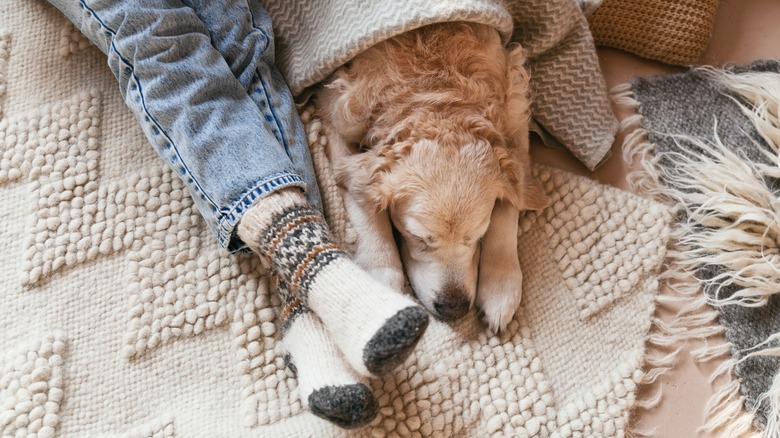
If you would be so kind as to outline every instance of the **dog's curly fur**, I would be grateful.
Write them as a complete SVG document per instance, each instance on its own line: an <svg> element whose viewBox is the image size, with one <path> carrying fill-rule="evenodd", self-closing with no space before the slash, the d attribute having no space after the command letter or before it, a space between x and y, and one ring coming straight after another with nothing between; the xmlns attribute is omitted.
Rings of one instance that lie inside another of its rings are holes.
<svg viewBox="0 0 780 438"><path fill-rule="evenodd" d="M398 288L402 284L401 257L416 293L425 306L442 318L461 317L475 301L478 263L480 259L479 294L492 298L476 300L492 329L505 328L519 303L519 264L498 259L517 258L516 229L506 217L516 217L520 209L544 207L547 200L539 185L530 176L528 145L529 97L523 49L506 50L494 28L470 23L445 23L431 25L394 37L369 49L335 72L315 94L315 102L331 144L329 154L346 199L348 212L360 234L356 259L367 269ZM400 255L392 241L391 219L400 236ZM498 301L510 309L496 309ZM484 243L480 257L479 239ZM517 297L507 301L506 293Z"/></svg>

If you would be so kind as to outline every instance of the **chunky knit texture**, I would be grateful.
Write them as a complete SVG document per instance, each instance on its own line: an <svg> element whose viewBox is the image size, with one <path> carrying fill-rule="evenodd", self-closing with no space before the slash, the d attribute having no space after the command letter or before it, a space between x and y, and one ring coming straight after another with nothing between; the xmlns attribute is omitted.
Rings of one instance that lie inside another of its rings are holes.
<svg viewBox="0 0 780 438"><path fill-rule="evenodd" d="M54 437L59 420L59 409L63 399L63 357L67 354L62 333L55 333L41 338L33 338L26 345L22 345L5 358L0 357L0 400L5 399L3 406L0 410L0 432L4 436L23 436Z"/></svg>
<svg viewBox="0 0 780 438"><path fill-rule="evenodd" d="M72 43L79 34L46 2L0 2L0 237L0 419L12 419L13 430L4 422L0 434L54 428L55 437L114 436L140 437L429 436L625 436L628 416L637 403L635 384L643 377L644 346L657 292L657 266L629 263L643 247L654 259L664 252L664 229L640 228L645 222L666 223L664 206L565 172L543 168L535 170L554 202L543 212L522 214L519 240L521 265L525 278L523 304L503 335L491 336L474 313L451 325L433 319L416 349L401 367L369 383L378 403L378 415L364 429L346 431L304 409L297 379L285 363L278 311L283 306L255 254L232 255L223 251L196 212L183 184L157 157L120 97L104 56L92 47ZM310 113L303 114L335 241L348 247L353 232L336 197L336 187L323 157L324 137ZM611 270L631 283L628 288L607 285ZM605 206L640 220L610 221ZM601 286L598 293L573 295L583 282ZM554 235L570 249L563 253L552 243ZM587 267L594 270L580 279L569 280ZM595 256L611 254L602 264ZM594 210L592 200L605 203Z"/></svg>
<svg viewBox="0 0 780 438"><path fill-rule="evenodd" d="M621 0L604 0L588 19L596 45L613 47L630 52L642 57L676 65L694 65L699 61L710 40L716 12L718 7L719 0L647 0L643 1Z"/></svg>

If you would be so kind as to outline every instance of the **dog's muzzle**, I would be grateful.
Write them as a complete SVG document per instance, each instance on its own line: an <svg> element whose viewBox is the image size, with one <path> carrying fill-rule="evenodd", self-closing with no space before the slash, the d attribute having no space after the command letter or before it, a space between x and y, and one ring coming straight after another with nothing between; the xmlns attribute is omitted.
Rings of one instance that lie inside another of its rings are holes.
<svg viewBox="0 0 780 438"><path fill-rule="evenodd" d="M470 301L464 287L453 284L446 284L441 290L433 304L434 309L441 318L447 320L453 320L458 319L464 316L468 313L470 306Z"/></svg>

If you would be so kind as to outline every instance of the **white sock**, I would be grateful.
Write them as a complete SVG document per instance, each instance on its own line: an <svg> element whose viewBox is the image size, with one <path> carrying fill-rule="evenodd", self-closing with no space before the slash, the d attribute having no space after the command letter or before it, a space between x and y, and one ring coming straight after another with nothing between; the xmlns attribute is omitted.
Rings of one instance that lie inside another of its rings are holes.
<svg viewBox="0 0 780 438"><path fill-rule="evenodd" d="M351 428L363 426L374 419L378 411L378 402L369 387L359 381L350 369L329 337L321 323L313 313L304 311L294 317L283 336L283 346L287 353L286 360L297 376L299 393L303 406L310 409L314 414L344 428Z"/></svg>
<svg viewBox="0 0 780 438"><path fill-rule="evenodd" d="M329 239L327 225L319 212L309 206L298 189L284 189L257 201L244 215L238 227L238 236L249 246L266 259L265 263L273 269L282 281L290 285L290 297L282 297L282 301L298 302L306 306L319 317L330 336L354 370L362 375L379 375L396 367L408 357L427 326L429 317L425 310L408 297L378 282L349 259L348 255Z"/></svg>

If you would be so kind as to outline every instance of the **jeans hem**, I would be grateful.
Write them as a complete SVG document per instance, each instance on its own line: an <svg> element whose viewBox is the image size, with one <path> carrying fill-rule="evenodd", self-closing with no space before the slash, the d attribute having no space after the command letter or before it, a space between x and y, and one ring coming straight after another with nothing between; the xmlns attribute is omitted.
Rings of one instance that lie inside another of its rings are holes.
<svg viewBox="0 0 780 438"><path fill-rule="evenodd" d="M229 210L219 218L217 226L217 235L220 245L232 252L238 252L246 249L247 245L235 235L235 230L236 226L246 210L254 204L258 199L281 189L291 187L299 187L304 190L306 189L306 184L298 175L291 173L283 173L266 178L260 181L241 195L233 204Z"/></svg>

